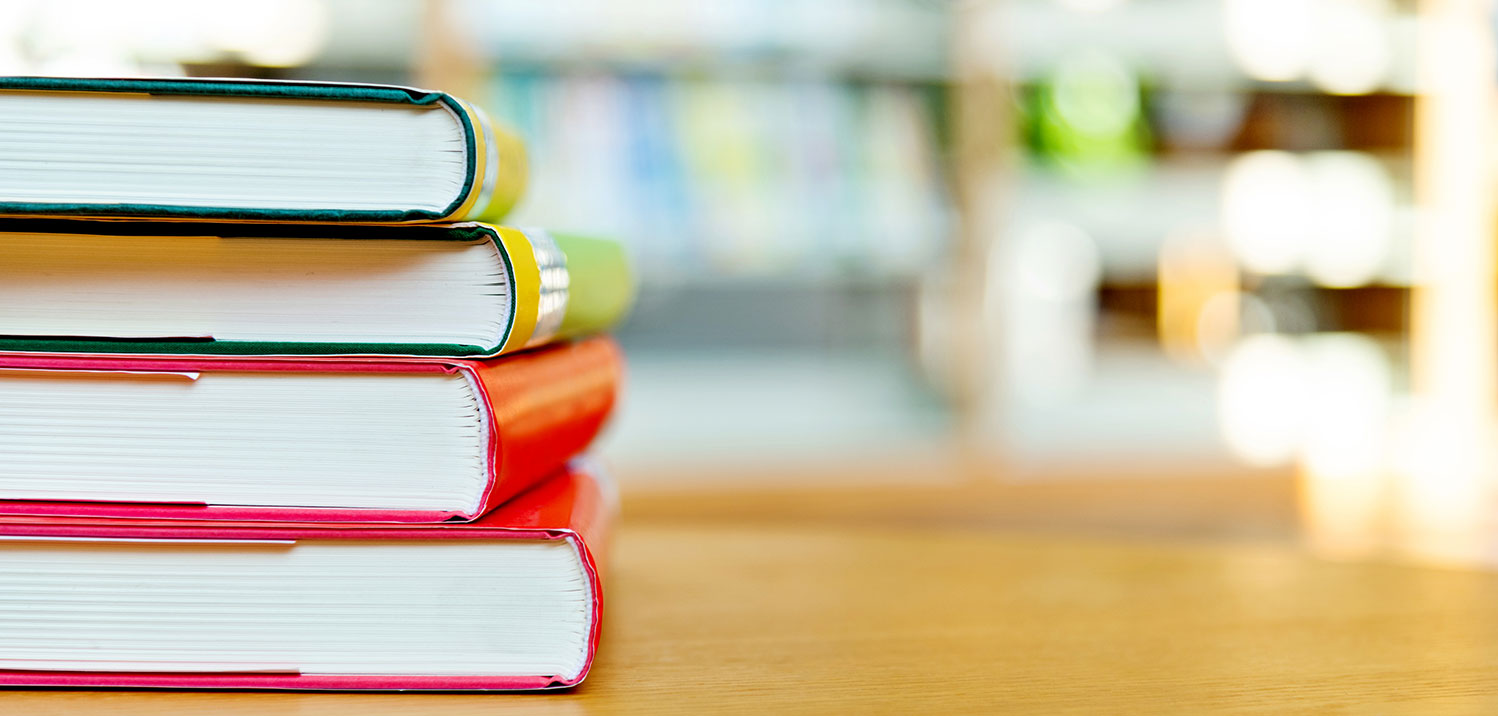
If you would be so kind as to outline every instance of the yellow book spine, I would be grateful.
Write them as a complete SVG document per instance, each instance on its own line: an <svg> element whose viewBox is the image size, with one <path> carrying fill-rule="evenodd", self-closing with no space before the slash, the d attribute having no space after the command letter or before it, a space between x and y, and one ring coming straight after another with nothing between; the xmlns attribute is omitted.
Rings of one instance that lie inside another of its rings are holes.
<svg viewBox="0 0 1498 716"><path fill-rule="evenodd" d="M459 101L474 129L475 157L474 180L465 201L448 217L455 220L474 220L493 221L501 218L515 206L523 192L527 182L528 164L523 141L512 133L494 124L481 109L469 103Z"/></svg>
<svg viewBox="0 0 1498 716"><path fill-rule="evenodd" d="M510 227L491 227L497 235L510 261L513 274L513 302L515 314L511 329L500 352L507 353L526 347L535 333L539 311L542 282L540 268L531 242L523 232Z"/></svg>

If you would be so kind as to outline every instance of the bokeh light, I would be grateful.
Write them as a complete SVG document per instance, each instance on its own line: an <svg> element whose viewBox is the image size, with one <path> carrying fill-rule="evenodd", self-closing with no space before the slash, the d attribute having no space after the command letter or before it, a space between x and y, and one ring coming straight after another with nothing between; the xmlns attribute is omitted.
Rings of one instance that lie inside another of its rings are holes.
<svg viewBox="0 0 1498 716"><path fill-rule="evenodd" d="M1224 228L1229 244L1245 268L1263 274L1287 273L1295 269L1303 257L1316 211L1313 179L1302 160L1292 153L1281 151L1256 151L1235 157L1228 166L1222 185L1222 212Z"/></svg>

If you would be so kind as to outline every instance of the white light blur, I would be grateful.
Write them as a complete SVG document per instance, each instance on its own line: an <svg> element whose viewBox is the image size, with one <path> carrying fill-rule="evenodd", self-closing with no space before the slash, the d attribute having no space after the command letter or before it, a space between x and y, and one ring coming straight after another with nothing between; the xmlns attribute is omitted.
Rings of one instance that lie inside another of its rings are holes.
<svg viewBox="0 0 1498 716"><path fill-rule="evenodd" d="M1390 358L1372 339L1360 334L1327 334L1308 337L1302 344L1307 360L1307 381L1314 391L1306 403L1305 430L1301 452L1301 488L1307 538L1320 554L1342 558L1360 558L1370 554L1380 545L1379 526L1385 522L1392 485L1391 467L1397 411Z"/></svg>
<svg viewBox="0 0 1498 716"><path fill-rule="evenodd" d="M306 63L317 56L328 38L328 10L322 2L315 0L258 0L253 3L220 4L208 31L212 44L221 49L239 53L250 63L265 66L293 66Z"/></svg>
<svg viewBox="0 0 1498 716"><path fill-rule="evenodd" d="M1261 274L1281 274L1294 270L1301 260L1314 215L1311 178L1302 161L1291 153L1273 150L1249 152L1235 157L1228 166L1223 182L1221 199L1223 227L1230 247L1245 268Z"/></svg>
<svg viewBox="0 0 1498 716"><path fill-rule="evenodd" d="M1059 5L1071 11L1086 14L1095 14L1105 12L1123 4L1124 0L1055 0Z"/></svg>
<svg viewBox="0 0 1498 716"><path fill-rule="evenodd" d="M188 0L140 0L128 3L111 0L54 0L42 3L0 3L0 44L25 50L19 54L43 74L130 76L152 68L172 69L171 64L237 58L254 65L279 67L304 64L317 56L329 38L329 11L324 0L269 0L211 3ZM23 49L15 40L15 34L24 30L28 41Z"/></svg>
<svg viewBox="0 0 1498 716"><path fill-rule="evenodd" d="M16 0L0 3L0 75L15 75L32 74L33 70L29 61L21 52L20 41L30 22L35 3L28 0Z"/></svg>
<svg viewBox="0 0 1498 716"><path fill-rule="evenodd" d="M1235 455L1247 463L1258 466L1273 466L1287 463L1295 456L1302 441L1303 419L1306 407L1309 369L1306 357L1292 339L1276 334L1261 334L1246 338L1231 351L1222 365L1218 388L1218 417L1224 440Z"/></svg>
<svg viewBox="0 0 1498 716"><path fill-rule="evenodd" d="M1387 463L1385 430L1390 420L1393 382L1390 360L1377 343L1364 335L1339 333L1314 335L1299 339L1273 334L1259 334L1243 339L1228 354L1219 377L1219 416L1224 438L1233 453L1252 465L1269 466L1283 464L1298 456L1312 477L1336 480L1376 476Z"/></svg>
<svg viewBox="0 0 1498 716"><path fill-rule="evenodd" d="M11 0L0 4L0 43L8 43L16 41L21 35L27 24L36 4L35 0Z"/></svg>
<svg viewBox="0 0 1498 716"><path fill-rule="evenodd" d="M1322 31L1317 33L1308 73L1312 83L1332 94L1364 94L1375 90L1388 79L1392 62L1392 8L1386 0L1322 0L1316 3L1317 25Z"/></svg>
<svg viewBox="0 0 1498 716"><path fill-rule="evenodd" d="M1310 397L1306 404L1303 464L1312 475L1332 479L1376 478L1386 463L1385 432L1389 419L1393 388L1392 370L1387 355L1372 339L1360 334L1341 333L1312 336L1303 343Z"/></svg>
<svg viewBox="0 0 1498 716"><path fill-rule="evenodd" d="M1313 3L1309 0L1224 0L1224 17L1226 38L1234 59L1249 77L1266 81L1286 81L1296 79L1304 73L1312 52L1314 15Z"/></svg>
<svg viewBox="0 0 1498 716"><path fill-rule="evenodd" d="M204 3L199 0L136 0L131 6L137 11L127 34L131 39L132 48L139 57L148 61L196 62L213 61L223 50L211 45L208 37L210 28L216 23L221 11L219 3ZM223 10L233 14L238 11L230 7Z"/></svg>
<svg viewBox="0 0 1498 716"><path fill-rule="evenodd" d="M1381 273L1387 261L1394 237L1396 190L1389 174L1377 160L1360 152L1336 151L1311 154L1304 159L1311 180L1314 209L1314 223L1304 258L1305 269L1311 278L1320 285L1331 287L1352 287L1370 283Z"/></svg>
<svg viewBox="0 0 1498 716"><path fill-rule="evenodd" d="M18 75L31 74L30 64L13 46L0 44L0 75Z"/></svg>
<svg viewBox="0 0 1498 716"><path fill-rule="evenodd" d="M990 255L988 285L994 289L988 300L997 302L995 315L1002 335L999 348L1005 389L1016 399L1038 406L1066 402L1081 393L1091 378L1095 319L1094 294L1101 275L1101 256L1095 241L1080 228L1068 223L1042 222L1025 228L996 243Z"/></svg>
<svg viewBox="0 0 1498 716"><path fill-rule="evenodd" d="M1101 255L1095 241L1081 228L1073 224L1057 222L1043 222L1015 235L1006 256L1004 275L1026 295L1035 299L1049 301L1063 301L1090 298L1101 276Z"/></svg>
<svg viewBox="0 0 1498 716"><path fill-rule="evenodd" d="M38 75L50 76L73 77L110 77L133 76L139 73L139 66L120 55L101 51L92 53L69 53L33 64Z"/></svg>
<svg viewBox="0 0 1498 716"><path fill-rule="evenodd" d="M96 58L106 56L123 59L129 50L126 36L135 19L131 7L126 3L104 3L85 0L56 0L38 5L30 19L29 33L30 49L42 61L67 62L77 58Z"/></svg>

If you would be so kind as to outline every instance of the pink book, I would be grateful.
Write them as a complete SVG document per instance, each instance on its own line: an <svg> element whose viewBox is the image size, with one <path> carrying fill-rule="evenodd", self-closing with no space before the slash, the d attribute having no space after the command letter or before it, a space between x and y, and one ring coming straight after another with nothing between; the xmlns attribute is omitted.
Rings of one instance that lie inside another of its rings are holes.
<svg viewBox="0 0 1498 716"><path fill-rule="evenodd" d="M524 690L568 687L583 680L592 662L599 632L601 593L597 562L617 501L586 468L574 465L541 482L477 522L430 524L194 521L58 517L0 517L0 668L0 686L360 690Z"/></svg>

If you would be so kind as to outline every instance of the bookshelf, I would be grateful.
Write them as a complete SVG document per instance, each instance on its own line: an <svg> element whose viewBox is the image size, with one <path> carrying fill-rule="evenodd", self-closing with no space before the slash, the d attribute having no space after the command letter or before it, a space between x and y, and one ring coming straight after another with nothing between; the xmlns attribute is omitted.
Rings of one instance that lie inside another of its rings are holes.
<svg viewBox="0 0 1498 716"><path fill-rule="evenodd" d="M474 99L527 135L534 166L531 190L511 222L620 237L634 247L645 288L635 318L620 335L638 369L630 405L653 414L620 419L615 444L649 458L677 453L674 434L692 434L704 406L740 405L744 433L719 445L728 459L763 456L763 444L803 444L805 434L839 435L822 453L942 440L948 399L927 367L933 286L949 268L954 227L948 121L951 5L917 0L728 0L710 3L668 0L639 4L570 0L543 3L448 0L308 0L295 2L234 3L222 12L160 1L126 13L101 7L76 22L65 6L20 2L0 29L0 60L17 72L128 75L151 73L416 84ZM677 371L679 355L712 370ZM786 413L821 417L791 429ZM732 386L757 385L747 404ZM740 360L746 346L761 346L751 361ZM868 414L879 415L877 432L866 431ZM630 425L658 426L636 435Z"/></svg>
<svg viewBox="0 0 1498 716"><path fill-rule="evenodd" d="M720 366L693 389L638 383L639 403L684 416L732 400L727 387L741 382L769 392L745 420L762 428L734 442L747 459L809 430L846 436L836 450L920 444L962 449L1007 464L1030 457L1038 465L1079 453L1110 460L1108 429L1145 422L1123 456L1169 463L1179 454L1233 461L1233 446L1218 425L1219 367L1241 337L1270 330L1292 342L1336 333L1377 359L1397 386L1408 383L1412 258L1416 253L1416 7L1410 3L1087 0L946 3L921 0L659 0L640 8L593 0L526 1L318 2L314 59L296 66L265 65L266 48L234 41L204 15L188 14L196 44L173 57L159 48L123 48L139 67L171 59L193 74L415 82L474 96L528 135L536 163L533 190L513 221L619 235L635 247L646 283L638 312L621 336L645 374L672 381L681 357ZM660 456L693 418L617 439ZM22 48L38 69L69 59L39 44ZM823 415L825 421L791 430L780 415L799 411ZM868 412L892 417L880 433L857 427ZM247 28L286 8L274 4L245 14ZM26 28L68 29L38 9ZM696 397L683 405L647 399L657 390ZM1145 401L1160 409L1141 422L1131 409ZM846 386L838 398L819 391L828 383ZM1029 436L1056 449L1027 451ZM777 372L803 382L774 387ZM764 347L746 366L745 346Z"/></svg>
<svg viewBox="0 0 1498 716"><path fill-rule="evenodd" d="M1378 81L1359 87L1309 56L1306 73L1270 81L1238 55L1229 27L1240 2L726 3L712 12L667 2L630 16L579 0L542 8L529 3L445 3L468 39L461 54L493 107L530 137L539 170L518 222L584 221L631 238L647 277L640 311L623 333L649 394L691 396L664 409L687 415L735 382L766 391L776 373L802 377L782 395L733 401L750 408L739 441L708 440L716 449L798 443L798 431L828 434L828 454L871 445L942 445L1022 471L1079 456L1091 461L1124 457L1168 465L1244 459L1220 419L1221 365L1241 337L1269 330L1294 342L1334 333L1403 382L1412 248L1413 27L1407 7L1372 17L1384 39ZM640 446L646 459L672 449L650 435L693 435L692 426L647 417L626 420L618 444ZM842 383L837 375L869 375L838 398L808 387ZM779 412L821 415L821 421L789 431ZM1245 247L1234 245L1233 211L1250 218ZM1319 199L1295 205L1279 186L1299 184ZM909 29L897 52L870 52L890 39L896 26ZM680 357L721 366L717 371L683 370ZM869 413L893 417L882 432L867 431ZM703 382L699 391L666 384L685 374ZM1335 242L1311 240L1351 218ZM762 347L749 362L732 353ZM869 395L901 396L870 405ZM1194 285L1202 271L1217 283Z"/></svg>
<svg viewBox="0 0 1498 716"><path fill-rule="evenodd" d="M532 186L511 221L621 236L632 246L643 281L638 308L619 336L631 355L632 391L605 451L628 465L770 459L793 463L865 451L903 453L948 440L951 405L921 361L927 294L950 263L956 217L951 200L948 127L950 9L942 3L900 2L658 2L642 8L576 1L548 3L427 3L428 40L417 48L417 64L434 82L471 86L492 113L527 137L532 163Z"/></svg>
<svg viewBox="0 0 1498 716"><path fill-rule="evenodd" d="M964 220L966 252L1001 266L1029 265L1032 270L988 271L983 288L963 296L989 333L965 363L987 367L967 377L985 396L972 414L969 433L982 451L1014 472L1045 473L1068 461L1134 460L1170 472L1174 463L1197 471L1203 460L1289 466L1302 448L1290 443L1271 456L1254 450L1255 432L1296 412L1291 405L1254 405L1236 416L1224 367L1246 339L1265 333L1294 353L1334 354L1387 378L1389 395L1408 380L1408 311L1415 245L1413 148L1415 144L1414 17L1412 7L1394 4L1179 2L999 2L968 5L956 64L970 105L1008 113L1005 133L982 128L991 150L960 153ZM1255 367L1249 381L1276 381Z"/></svg>

